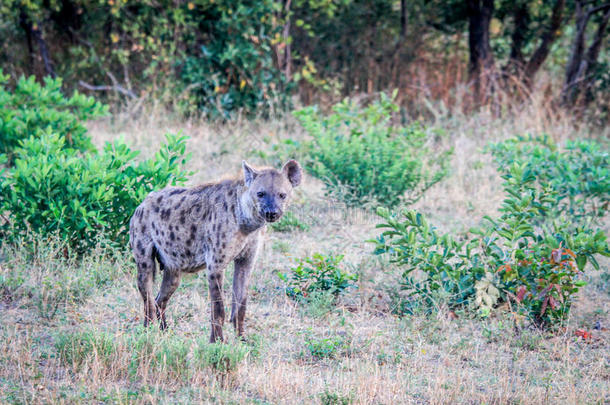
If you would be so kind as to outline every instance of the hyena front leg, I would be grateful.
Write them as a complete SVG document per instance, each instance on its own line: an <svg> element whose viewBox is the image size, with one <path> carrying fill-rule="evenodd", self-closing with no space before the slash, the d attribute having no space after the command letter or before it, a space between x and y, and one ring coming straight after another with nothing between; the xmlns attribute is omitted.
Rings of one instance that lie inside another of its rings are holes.
<svg viewBox="0 0 610 405"><path fill-rule="evenodd" d="M222 329L225 316L224 303L222 290L223 278L223 268L215 268L208 268L207 275L209 287L211 307L211 329L210 342L213 343L217 341L224 342Z"/></svg>
<svg viewBox="0 0 610 405"><path fill-rule="evenodd" d="M246 250L242 255L234 260L233 293L231 317L231 321L238 336L243 337L244 329L244 324L247 302L247 293L249 282L249 278L256 258L257 248L257 243L255 245Z"/></svg>

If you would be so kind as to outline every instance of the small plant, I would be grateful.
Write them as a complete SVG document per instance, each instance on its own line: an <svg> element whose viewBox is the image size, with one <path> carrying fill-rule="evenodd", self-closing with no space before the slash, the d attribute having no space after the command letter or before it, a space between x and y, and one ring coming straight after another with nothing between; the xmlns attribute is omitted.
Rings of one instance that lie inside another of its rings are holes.
<svg viewBox="0 0 610 405"><path fill-rule="evenodd" d="M62 80L46 77L43 85L37 82L33 76L28 78L22 77L18 80L12 93L6 88L10 77L0 72L0 128L0 154L7 154L11 163L14 150L19 147L20 143L31 137L38 139L45 134L53 133L63 139L62 146L82 151L92 151L93 147L84 124L87 120L105 115L108 111L107 107L98 102L93 98L75 92L70 98L65 97L61 90Z"/></svg>
<svg viewBox="0 0 610 405"><path fill-rule="evenodd" d="M299 220L297 216L291 212L286 212L279 221L275 222L270 225L271 229L277 232L291 232L295 230L305 231L309 231L309 225Z"/></svg>
<svg viewBox="0 0 610 405"><path fill-rule="evenodd" d="M309 258L301 259L296 267L292 269L290 274L284 274L278 272L278 276L287 284L286 293L291 297L297 299L307 298L313 292L327 291L335 296L342 294L346 289L357 287L353 282L357 281L357 276L342 270L340 264L344 257L343 255L334 256L330 255L326 256L318 253Z"/></svg>
<svg viewBox="0 0 610 405"><path fill-rule="evenodd" d="M296 117L314 140L304 146L308 160L306 166L309 171L325 183L327 194L338 198L350 206L364 206L371 202L388 207L393 207L401 203L409 204L418 200L426 190L446 176L448 172L448 157L451 152L433 153L426 148L429 138L421 126L413 125L405 127L392 124L392 114L398 110L398 106L386 94L381 94L381 98L365 107L361 107L349 99L335 105L331 115L322 117L313 106L295 112Z"/></svg>
<svg viewBox="0 0 610 405"><path fill-rule="evenodd" d="M316 359L335 358L341 354L347 352L351 343L351 339L347 336L343 336L339 335L319 338L314 336L311 332L305 334L304 344L310 357Z"/></svg>
<svg viewBox="0 0 610 405"><path fill-rule="evenodd" d="M348 405L353 402L353 395L344 395L340 393L334 392L326 390L319 395L321 405Z"/></svg>
<svg viewBox="0 0 610 405"><path fill-rule="evenodd" d="M304 309L309 317L316 318L320 318L331 312L335 308L336 304L336 300L334 295L329 291L315 291L310 293L307 297L307 304Z"/></svg>

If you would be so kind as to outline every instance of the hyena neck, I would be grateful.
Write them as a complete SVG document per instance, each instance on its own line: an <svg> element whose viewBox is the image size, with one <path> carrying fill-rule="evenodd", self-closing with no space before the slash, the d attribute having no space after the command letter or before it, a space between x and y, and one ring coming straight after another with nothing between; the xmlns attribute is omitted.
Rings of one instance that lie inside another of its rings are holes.
<svg viewBox="0 0 610 405"><path fill-rule="evenodd" d="M266 222L259 214L256 208L256 205L249 194L246 189L242 189L238 195L238 203L236 209L236 215L240 231L245 234L249 234L265 226Z"/></svg>

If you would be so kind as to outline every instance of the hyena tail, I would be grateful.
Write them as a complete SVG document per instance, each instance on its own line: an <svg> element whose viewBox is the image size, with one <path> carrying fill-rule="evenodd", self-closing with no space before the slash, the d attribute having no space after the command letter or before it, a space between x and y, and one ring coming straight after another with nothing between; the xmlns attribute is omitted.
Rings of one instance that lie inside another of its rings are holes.
<svg viewBox="0 0 610 405"><path fill-rule="evenodd" d="M159 251L155 245L153 245L153 250L152 254L154 260L155 258L159 265L159 269L162 273L165 269L165 265ZM157 267L153 265L153 283L156 279L156 271Z"/></svg>

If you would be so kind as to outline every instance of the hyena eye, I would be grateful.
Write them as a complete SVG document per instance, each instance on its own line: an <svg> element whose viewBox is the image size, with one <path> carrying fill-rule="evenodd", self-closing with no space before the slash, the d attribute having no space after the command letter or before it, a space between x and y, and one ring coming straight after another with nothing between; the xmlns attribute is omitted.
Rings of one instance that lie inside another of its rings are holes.
<svg viewBox="0 0 610 405"><path fill-rule="evenodd" d="M286 198L286 194L284 193L280 193L279 196L279 198L283 200L284 199Z"/></svg>
<svg viewBox="0 0 610 405"><path fill-rule="evenodd" d="M261 191L260 190L257 194L257 197L262 198L265 196L265 192Z"/></svg>

